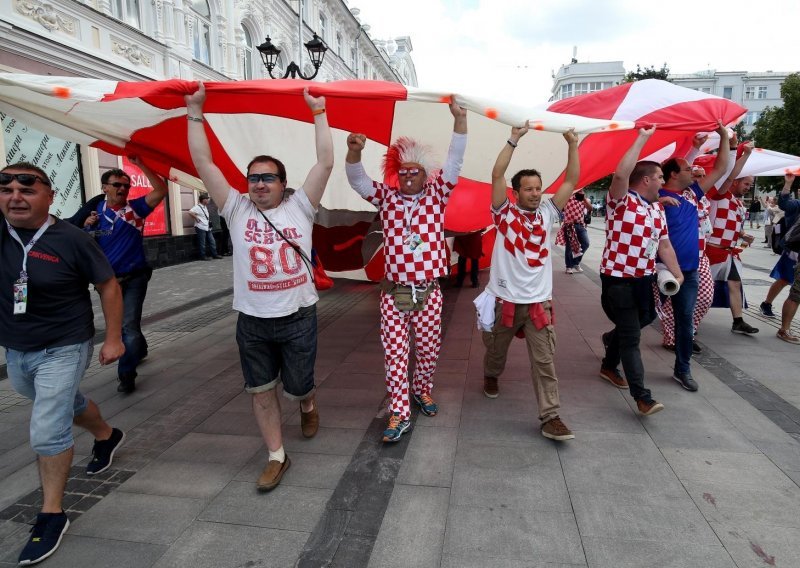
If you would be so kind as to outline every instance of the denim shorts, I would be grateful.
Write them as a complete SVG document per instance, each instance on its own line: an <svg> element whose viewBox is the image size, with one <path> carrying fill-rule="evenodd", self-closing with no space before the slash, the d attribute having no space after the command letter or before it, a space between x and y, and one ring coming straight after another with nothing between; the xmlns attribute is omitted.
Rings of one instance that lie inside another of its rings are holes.
<svg viewBox="0 0 800 568"><path fill-rule="evenodd" d="M278 380L282 382L285 395L290 399L301 400L311 395L314 389L314 369L317 346L317 326L316 305L301 308L293 314L276 318L261 318L239 313L236 334L246 391L253 394L270 390L277 386Z"/></svg>
<svg viewBox="0 0 800 568"><path fill-rule="evenodd" d="M73 417L84 412L88 403L78 388L91 359L93 348L92 339L81 343L35 351L18 351L6 348L7 372L12 385L17 392L33 401L32 413L30 423L30 445L38 455L53 456L70 449L74 444L72 430Z"/></svg>

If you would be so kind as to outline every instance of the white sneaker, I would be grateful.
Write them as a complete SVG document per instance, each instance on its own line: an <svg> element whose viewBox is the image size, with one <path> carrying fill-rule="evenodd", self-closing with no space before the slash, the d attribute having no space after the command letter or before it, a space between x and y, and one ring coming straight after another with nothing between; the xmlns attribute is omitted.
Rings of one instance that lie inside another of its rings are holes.
<svg viewBox="0 0 800 568"><path fill-rule="evenodd" d="M584 272L581 266L579 264L578 266L574 268L574 271L578 273L582 273Z"/></svg>
<svg viewBox="0 0 800 568"><path fill-rule="evenodd" d="M568 274L573 274L575 273L575 269L571 268L566 268L565 273Z"/></svg>

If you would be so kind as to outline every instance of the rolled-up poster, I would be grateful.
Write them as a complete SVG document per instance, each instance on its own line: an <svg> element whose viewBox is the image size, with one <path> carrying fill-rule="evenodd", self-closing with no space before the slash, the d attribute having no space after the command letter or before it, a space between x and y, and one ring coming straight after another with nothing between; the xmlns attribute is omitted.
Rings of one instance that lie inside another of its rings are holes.
<svg viewBox="0 0 800 568"><path fill-rule="evenodd" d="M676 294L679 290L680 286L677 280L671 272L667 269L665 265L658 263L656 267L657 271L657 282L659 290L664 296L671 296Z"/></svg>

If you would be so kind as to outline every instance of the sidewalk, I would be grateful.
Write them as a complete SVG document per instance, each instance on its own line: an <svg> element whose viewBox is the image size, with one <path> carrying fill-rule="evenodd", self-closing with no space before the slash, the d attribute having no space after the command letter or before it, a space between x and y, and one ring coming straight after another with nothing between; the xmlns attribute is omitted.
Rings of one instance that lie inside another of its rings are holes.
<svg viewBox="0 0 800 568"><path fill-rule="evenodd" d="M182 265L156 271L148 294L150 357L140 368L137 392L126 397L116 393L115 370L92 365L82 386L111 422L129 435L107 475L87 480L81 473L93 441L83 433L76 438L76 463L65 503L73 522L58 552L42 566L187 567L395 566L456 568L496 566L687 567L799 566L800 554L800 444L790 433L800 397L796 379L800 350L774 338L775 327L759 320L759 336L732 335L728 310L712 310L698 337L707 352L692 367L701 390L687 393L671 379L672 354L662 349L656 329L644 329L642 344L648 385L666 410L649 418L639 417L628 394L599 379L600 333L611 328L600 307L597 277L602 233L592 224L586 274L564 275L561 250L553 251L558 340L557 368L561 382L562 415L577 439L558 444L540 436L524 341L514 341L496 400L482 396L482 346L470 303L480 290L445 288L444 342L433 393L442 410L435 418L414 414L414 430L393 446L378 441L386 422L376 286L342 280L320 297L317 375L321 430L313 440L301 438L297 405L284 400L285 447L293 463L277 490L259 495L254 483L267 458L242 383L234 335L235 315L230 309L230 260ZM27 433L28 405L18 404L0 410L0 566L14 565L36 507L38 480ZM757 306L771 280L753 267L771 267L776 257L754 250L745 256L748 299ZM781 404L788 422L779 427L774 407ZM181 305L209 296L213 298L182 312Z"/></svg>

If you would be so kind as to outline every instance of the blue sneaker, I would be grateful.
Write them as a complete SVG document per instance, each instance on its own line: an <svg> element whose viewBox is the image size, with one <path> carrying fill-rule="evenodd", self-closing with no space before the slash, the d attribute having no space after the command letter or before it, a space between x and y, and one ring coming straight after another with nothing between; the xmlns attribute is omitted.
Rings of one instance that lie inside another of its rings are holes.
<svg viewBox="0 0 800 568"><path fill-rule="evenodd" d="M413 393L413 399L420 407L421 412L427 416L435 416L438 411L438 406L433 400L430 395L426 394L418 395Z"/></svg>
<svg viewBox="0 0 800 568"><path fill-rule="evenodd" d="M410 420L402 420L399 413L394 413L390 416L388 427L383 433L383 442L395 442L399 441L402 434L411 429L411 424Z"/></svg>
<svg viewBox="0 0 800 568"><path fill-rule="evenodd" d="M125 434L117 428L113 428L111 436L108 440L95 440L92 452L93 457L86 467L86 472L89 476L101 473L110 467L115 453L122 444L125 439Z"/></svg>
<svg viewBox="0 0 800 568"><path fill-rule="evenodd" d="M44 560L53 554L59 546L63 536L70 524L66 515L63 511L59 513L39 513L35 524L31 530L31 537L18 558L18 564L23 566L35 564Z"/></svg>

